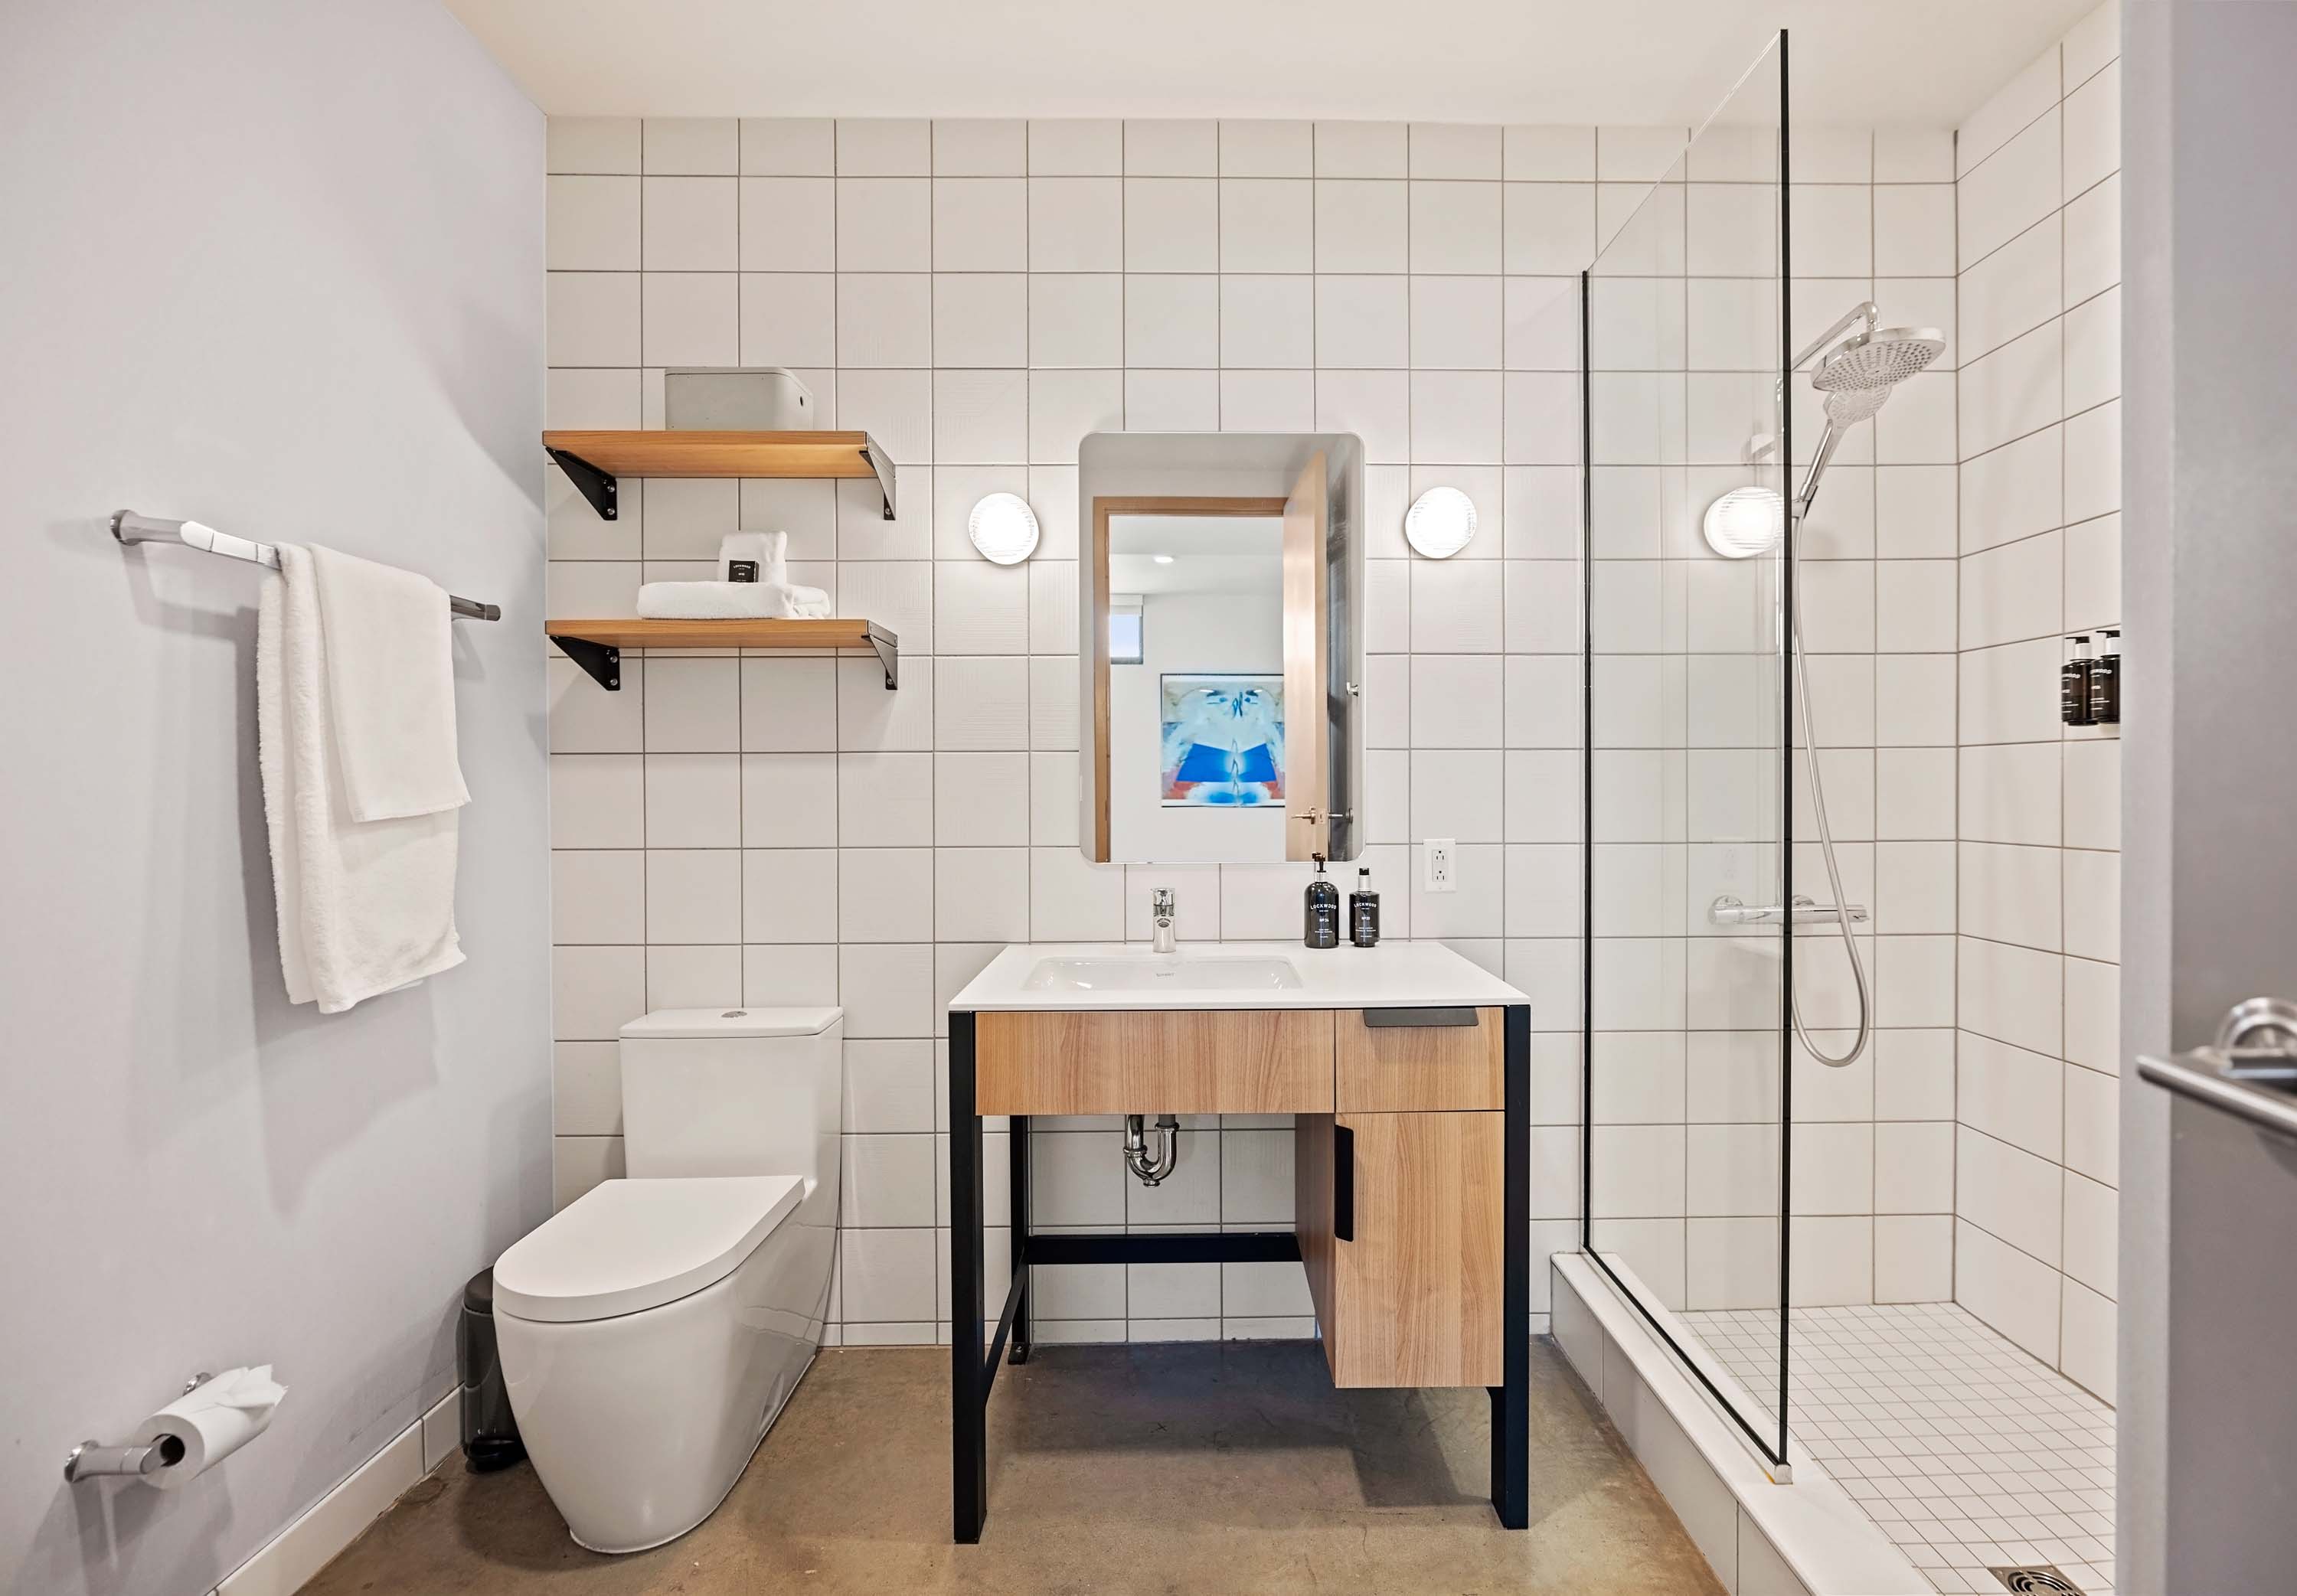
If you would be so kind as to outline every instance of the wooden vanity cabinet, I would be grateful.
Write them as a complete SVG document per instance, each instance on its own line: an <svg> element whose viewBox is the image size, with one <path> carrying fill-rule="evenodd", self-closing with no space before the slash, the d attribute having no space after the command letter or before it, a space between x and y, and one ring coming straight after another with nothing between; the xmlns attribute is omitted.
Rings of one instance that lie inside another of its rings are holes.
<svg viewBox="0 0 2297 1596"><path fill-rule="evenodd" d="M1292 1113L1296 1117L1296 1231L1334 1382L1342 1387L1501 1386L1505 1263L1504 1010L1454 1008L1413 1010L1201 1010L983 1012L976 1016L975 1097L978 1114Z"/></svg>

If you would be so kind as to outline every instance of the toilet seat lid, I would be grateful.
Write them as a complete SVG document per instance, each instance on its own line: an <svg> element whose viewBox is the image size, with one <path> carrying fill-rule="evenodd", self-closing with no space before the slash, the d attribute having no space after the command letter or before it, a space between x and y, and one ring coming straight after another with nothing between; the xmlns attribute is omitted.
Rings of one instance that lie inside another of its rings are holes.
<svg viewBox="0 0 2297 1596"><path fill-rule="evenodd" d="M612 1179L593 1189L503 1253L493 1270L496 1312L530 1320L572 1322L617 1317L669 1303L712 1286L729 1275L802 1201L804 1181L794 1175Z"/></svg>

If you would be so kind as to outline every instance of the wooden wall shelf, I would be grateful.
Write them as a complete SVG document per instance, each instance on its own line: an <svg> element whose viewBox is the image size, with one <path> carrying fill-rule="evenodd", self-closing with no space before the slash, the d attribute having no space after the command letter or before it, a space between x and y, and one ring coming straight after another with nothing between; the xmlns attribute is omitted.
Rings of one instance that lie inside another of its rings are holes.
<svg viewBox="0 0 2297 1596"><path fill-rule="evenodd" d="M620 618L552 620L546 621L546 635L607 690L620 690L620 652L624 646L669 650L708 648L807 648L870 647L884 670L886 690L898 689L898 636L875 622L860 618L687 620Z"/></svg>
<svg viewBox="0 0 2297 1596"><path fill-rule="evenodd" d="M884 520L895 520L895 466L882 445L865 432L749 432L641 430L638 431L548 431L542 435L545 448L603 519L618 519L618 477L875 479L880 487Z"/></svg>

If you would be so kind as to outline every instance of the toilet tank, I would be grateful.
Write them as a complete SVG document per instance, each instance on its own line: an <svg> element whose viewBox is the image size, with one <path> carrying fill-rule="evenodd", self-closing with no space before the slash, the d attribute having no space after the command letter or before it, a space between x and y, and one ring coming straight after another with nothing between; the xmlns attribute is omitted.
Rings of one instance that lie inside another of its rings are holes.
<svg viewBox="0 0 2297 1596"><path fill-rule="evenodd" d="M810 1180L808 1207L836 1205L842 1125L842 1008L825 1007L677 1009L652 1012L622 1028L620 1047L626 1172L633 1178L797 1173Z"/></svg>

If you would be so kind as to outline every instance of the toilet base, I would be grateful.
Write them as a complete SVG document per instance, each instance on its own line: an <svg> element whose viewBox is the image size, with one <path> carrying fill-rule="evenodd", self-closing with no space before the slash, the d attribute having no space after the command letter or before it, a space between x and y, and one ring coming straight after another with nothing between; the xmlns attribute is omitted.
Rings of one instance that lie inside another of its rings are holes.
<svg viewBox="0 0 2297 1596"><path fill-rule="evenodd" d="M578 1544L605 1553L627 1554L673 1541L709 1518L731 1490L816 1354L826 1313L835 1214L830 1226L805 1224L797 1213L778 1226L733 1272L712 1286L668 1304L605 1320L568 1322L529 1320L497 1312L499 1354L520 1435L540 1480Z"/></svg>

